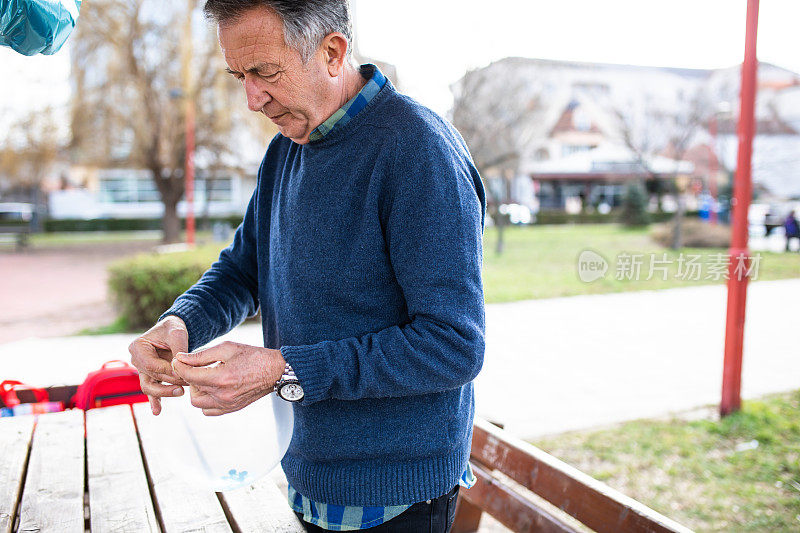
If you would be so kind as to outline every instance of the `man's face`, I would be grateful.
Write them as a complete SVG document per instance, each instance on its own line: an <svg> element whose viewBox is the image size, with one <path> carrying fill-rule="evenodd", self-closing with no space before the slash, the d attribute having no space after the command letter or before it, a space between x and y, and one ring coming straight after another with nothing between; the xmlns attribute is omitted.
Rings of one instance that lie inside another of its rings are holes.
<svg viewBox="0 0 800 533"><path fill-rule="evenodd" d="M244 85L249 110L264 113L278 128L283 135L300 144L307 144L310 133L327 118L322 104L325 100L322 93L329 78L324 58L318 52L305 65L298 51L286 45L284 39L282 22L276 14L267 8L256 8L247 12L234 22L220 25L218 29L219 39L229 71Z"/></svg>

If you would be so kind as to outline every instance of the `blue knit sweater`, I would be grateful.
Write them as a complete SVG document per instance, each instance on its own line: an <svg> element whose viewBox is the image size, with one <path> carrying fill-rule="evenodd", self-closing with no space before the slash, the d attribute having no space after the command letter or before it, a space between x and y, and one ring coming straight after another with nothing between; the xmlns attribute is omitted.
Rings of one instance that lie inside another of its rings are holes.
<svg viewBox="0 0 800 533"><path fill-rule="evenodd" d="M459 133L438 115L399 93L389 81L361 114L322 139L301 146L278 134L269 146L259 170L257 187L233 240L207 272L161 316L176 315L186 321L190 351L229 331L261 307L264 347L279 348L304 387L305 399L294 405L295 427L291 444L281 464L290 483L298 491L316 501L345 505L396 505L417 502L439 496L456 485L468 461L474 412L473 381L483 363L485 322L481 273L485 199L482 182Z"/></svg>

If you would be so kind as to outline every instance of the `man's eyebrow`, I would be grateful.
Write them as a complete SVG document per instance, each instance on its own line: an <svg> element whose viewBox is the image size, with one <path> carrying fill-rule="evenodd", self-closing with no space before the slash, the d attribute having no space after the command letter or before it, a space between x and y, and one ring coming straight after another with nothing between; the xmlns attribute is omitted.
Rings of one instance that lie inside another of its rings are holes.
<svg viewBox="0 0 800 533"><path fill-rule="evenodd" d="M246 72L257 73L261 70L267 68L271 67L277 69L281 68L279 65L272 63L265 62L261 62L246 70ZM227 66L224 70L228 73L233 74L241 74L241 72L233 70Z"/></svg>

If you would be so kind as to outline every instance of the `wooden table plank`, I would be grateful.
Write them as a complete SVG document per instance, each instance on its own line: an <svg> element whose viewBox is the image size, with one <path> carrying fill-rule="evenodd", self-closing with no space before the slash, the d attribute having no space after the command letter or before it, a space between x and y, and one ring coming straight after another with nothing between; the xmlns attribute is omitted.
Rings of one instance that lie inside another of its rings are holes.
<svg viewBox="0 0 800 533"><path fill-rule="evenodd" d="M265 476L251 485L222 493L220 497L223 503L229 510L232 520L241 532L283 533L304 533L305 530L289 506L286 496L279 490L269 476Z"/></svg>
<svg viewBox="0 0 800 533"><path fill-rule="evenodd" d="M203 531L208 533L232 531L219 500L213 491L197 483L192 483L188 474L178 470L182 467L170 459L171 455L164 451L165 447L187 450L187 462L191 456L193 445L184 425L165 428L161 420L155 418L146 402L134 405L134 414L147 468L150 475L154 495L165 532Z"/></svg>
<svg viewBox="0 0 800 533"><path fill-rule="evenodd" d="M120 405L86 411L88 478L91 532L95 533L112 532L117 533L128 532L135 533L160 531L153 505L133 421L130 405Z"/></svg>
<svg viewBox="0 0 800 533"><path fill-rule="evenodd" d="M19 531L28 531L66 533L71 532L84 533L84 414L83 410L69 410L63 412L39 415L32 446L20 511Z"/></svg>
<svg viewBox="0 0 800 533"><path fill-rule="evenodd" d="M26 461L34 427L34 417L30 416L0 418L0 481L0 532L7 533L12 532L15 511L21 492Z"/></svg>

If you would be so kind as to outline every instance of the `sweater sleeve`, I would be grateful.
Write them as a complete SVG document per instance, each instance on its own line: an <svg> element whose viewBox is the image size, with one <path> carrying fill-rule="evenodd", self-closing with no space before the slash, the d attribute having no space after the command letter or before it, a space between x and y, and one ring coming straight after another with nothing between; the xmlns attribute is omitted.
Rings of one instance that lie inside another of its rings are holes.
<svg viewBox="0 0 800 533"><path fill-rule="evenodd" d="M485 327L484 302L481 274L485 195L481 179L458 135L443 128L422 140L425 146L414 151L398 145L393 171L387 176L390 193L386 211L384 233L390 261L405 300L409 321L361 336L297 346L281 346L281 352L294 370L305 392L304 405L330 398L348 400L429 394L457 388L475 378L483 364Z"/></svg>
<svg viewBox="0 0 800 533"><path fill-rule="evenodd" d="M259 189L258 184L247 207L243 221L236 230L231 244L222 250L218 258L196 283L174 301L171 307L159 317L159 321L169 315L179 316L185 323L188 331L188 350L193 351L234 328L246 318L255 315L259 307L258 292L258 269L256 259L256 230L255 213Z"/></svg>

